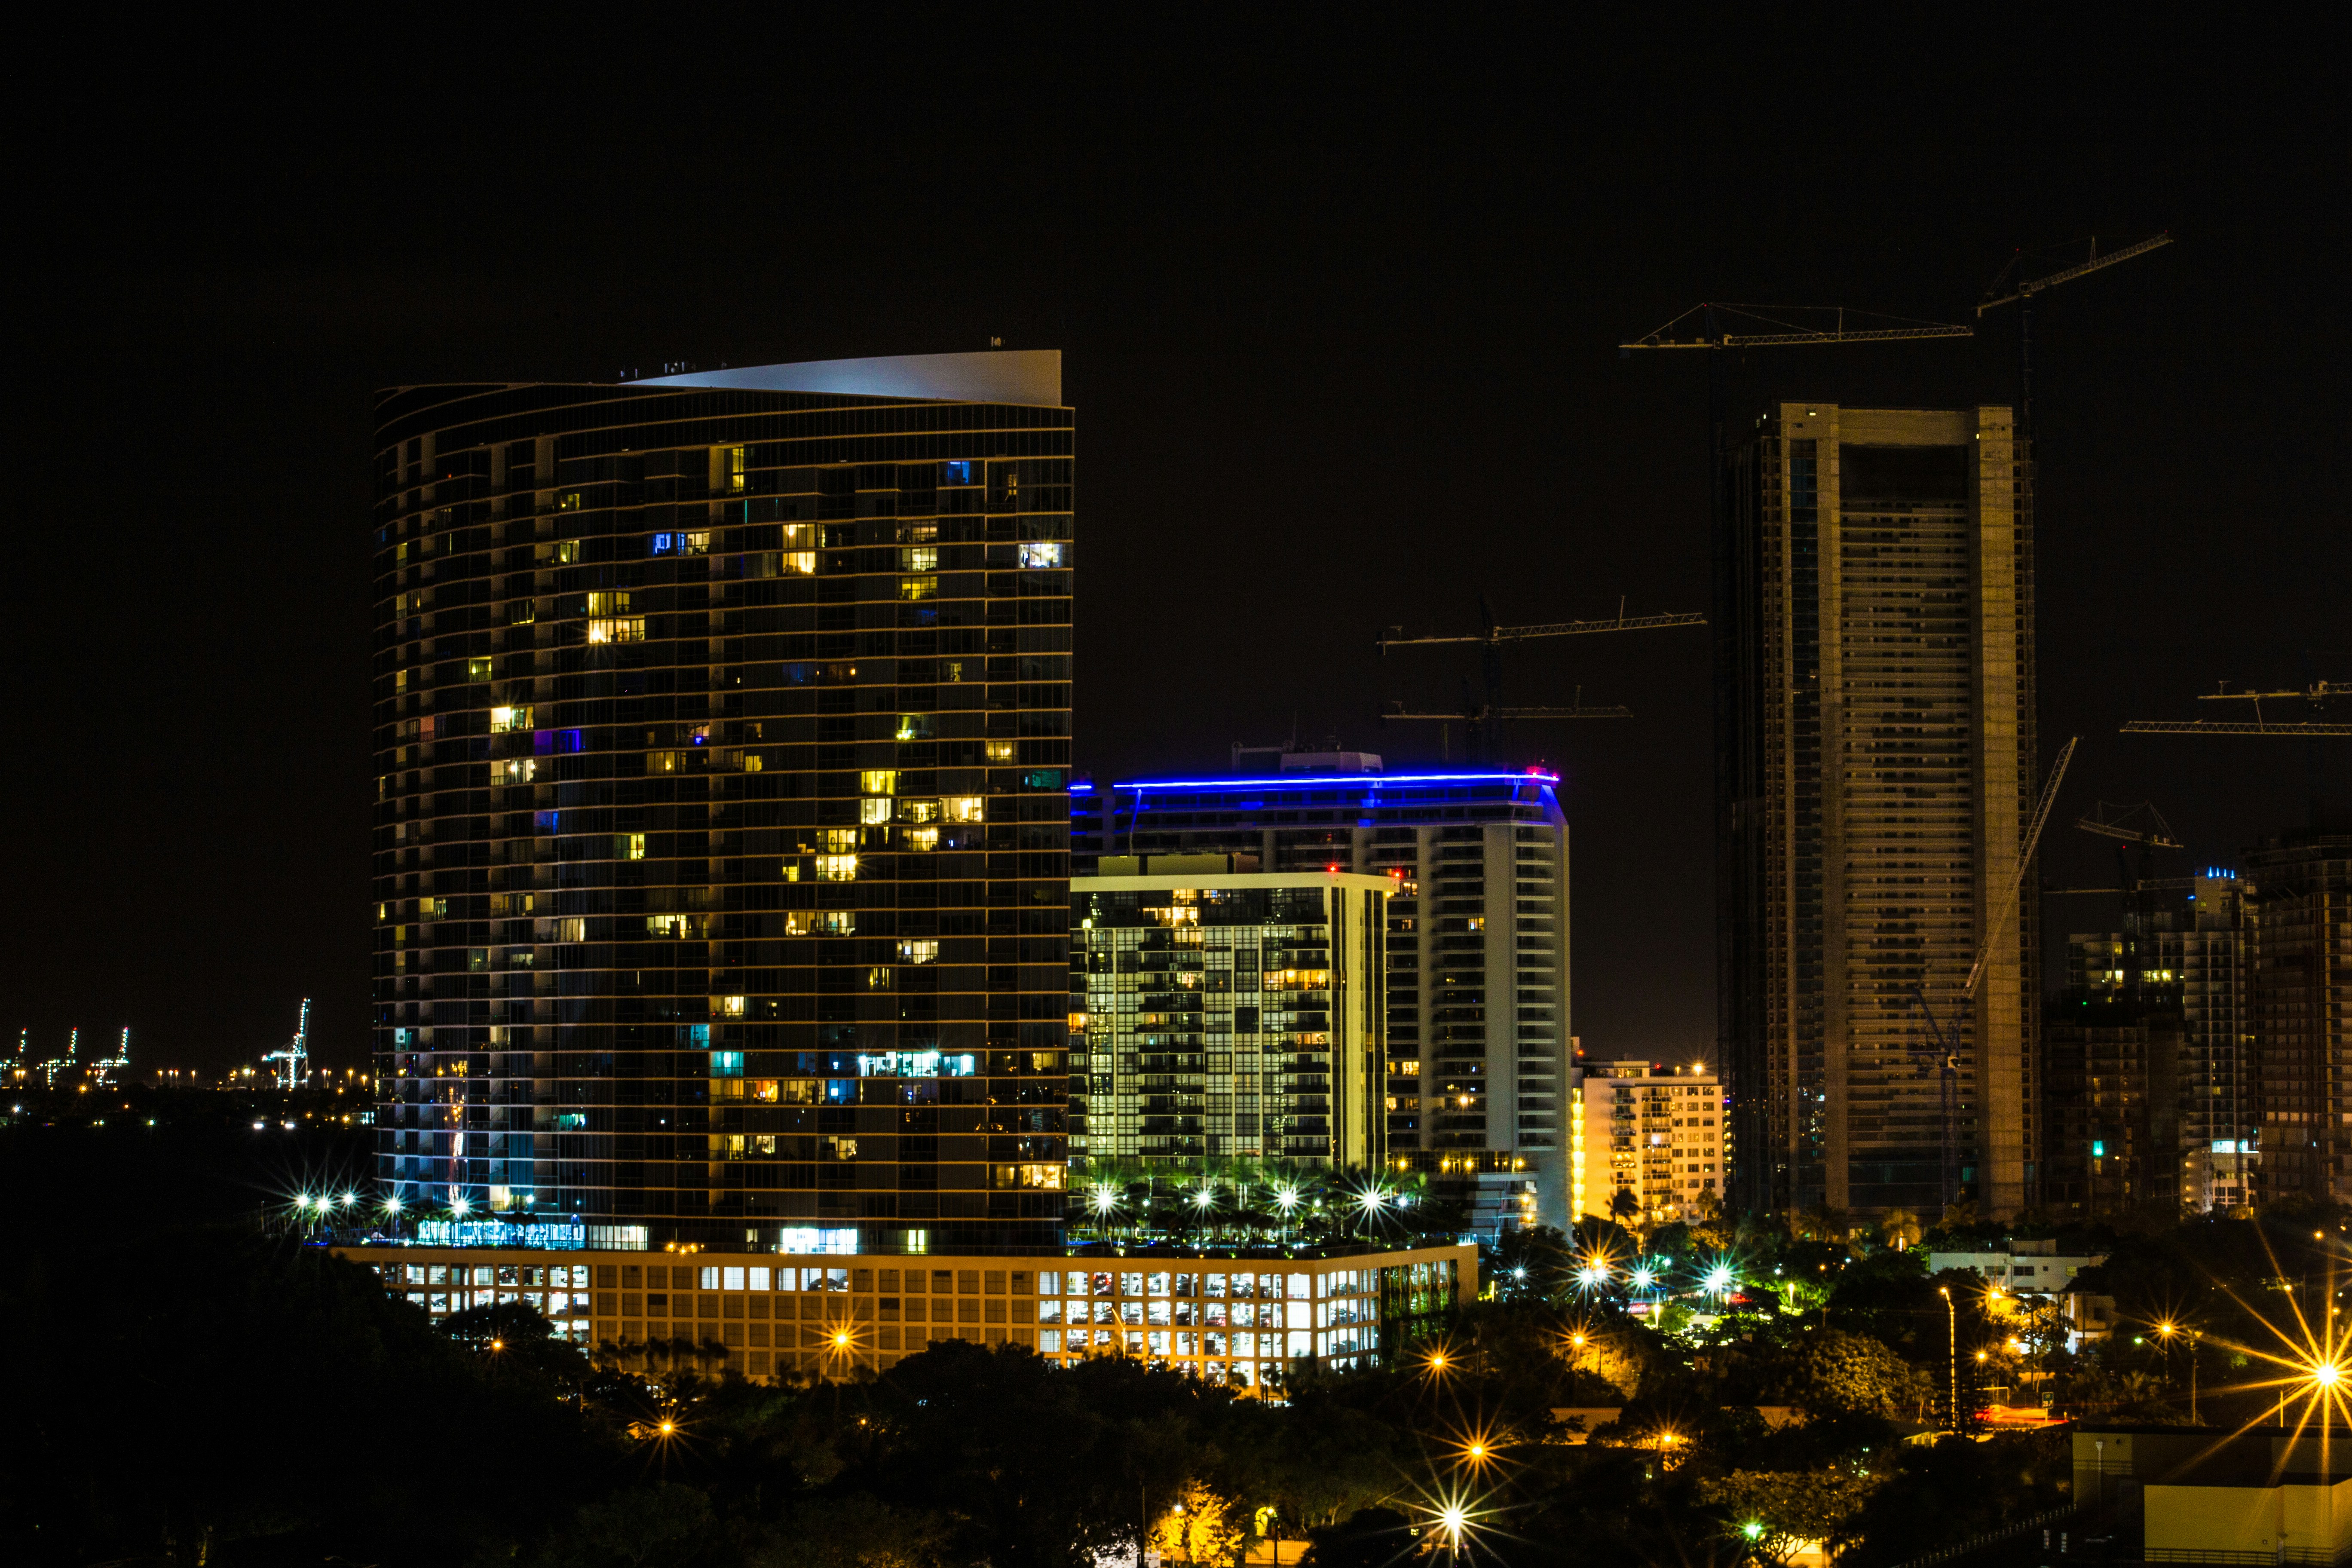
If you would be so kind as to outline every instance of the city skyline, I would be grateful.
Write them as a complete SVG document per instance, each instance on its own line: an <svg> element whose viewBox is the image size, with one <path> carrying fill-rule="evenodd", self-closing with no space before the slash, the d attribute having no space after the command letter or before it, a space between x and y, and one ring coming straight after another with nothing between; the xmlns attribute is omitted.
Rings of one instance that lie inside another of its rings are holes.
<svg viewBox="0 0 2352 1568"><path fill-rule="evenodd" d="M426 224L404 169L464 170L477 121L426 113L394 152L378 130L415 107L404 74L363 65L325 99L300 71L308 135L240 114L193 142L167 129L168 90L90 130L72 178L37 172L44 308L22 326L43 387L23 428L26 516L82 518L89 481L152 500L75 532L101 595L52 595L25 573L9 626L8 701L30 733L72 737L103 718L126 742L19 749L7 780L20 882L52 891L8 915L0 984L41 1055L131 1026L143 1060L216 1069L277 1047L308 994L321 1065L361 1062L368 978L365 794L368 388L495 374L609 381L625 370L1057 344L1094 442L1088 483L1107 510L1089 572L1102 630L1074 698L1074 769L1098 779L1217 769L1232 742L1338 737L1401 763L1438 752L1376 721L1385 700L1451 701L1471 666L1372 655L1381 629L1465 630L1484 593L1506 622L1706 606L1704 389L1696 355L1619 359L1614 347L1706 298L1798 300L1958 321L2018 246L2172 230L2174 246L2053 297L2042 314L2042 730L2085 736L2068 800L2158 800L2202 866L2304 820L2299 747L2115 734L2130 718L2193 717L2213 682L2294 687L2336 647L2326 588L2349 573L2339 480L2314 459L2343 425L2306 301L2328 297L2327 136L2291 97L2244 116L2191 91L2120 117L2090 113L2035 63L1989 84L1939 58L1850 88L1899 127L1889 143L1813 143L1794 107L1726 96L1669 112L1629 84L1562 99L1535 75L1306 116L1278 56L1208 69L1168 99L1169 132L1136 144L1098 134L1128 104L1099 69L1056 77L1055 138L992 99L977 124L929 102L856 139L815 129L846 85L807 85L811 117L712 151L694 127L656 118L581 132L467 59L432 90L476 81L533 189L436 175ZM1514 656L1510 700L1625 702L1634 717L1535 732L1580 826L1579 1025L1594 1051L1677 1058L1709 1037L1706 676L1697 637ZM1735 417L1801 386L1858 406L1965 406L2014 400L2013 325L1993 316L1973 342L1747 357L1722 366ZM1155 651L1187 637L1185 583L1217 560L1280 605L1218 631L1199 679L1162 673ZM2048 852L2054 882L2097 883L2102 852L2061 831ZM1802 143L1805 162L1755 179L1720 148ZM1019 205L1019 243L996 243L1007 184L1041 181L1068 195ZM1899 129L1919 91L1962 106L1934 132ZM1462 85L1471 58L1442 50L1413 79ZM648 192L661 224L609 207L610 187ZM579 213L550 246L519 210ZM268 461L229 463L260 432ZM195 173L151 163L168 141Z"/></svg>

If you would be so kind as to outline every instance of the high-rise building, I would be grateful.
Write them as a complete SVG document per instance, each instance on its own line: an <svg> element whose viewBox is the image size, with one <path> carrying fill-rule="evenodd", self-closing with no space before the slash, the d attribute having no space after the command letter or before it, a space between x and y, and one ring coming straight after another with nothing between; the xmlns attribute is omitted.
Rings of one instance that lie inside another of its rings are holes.
<svg viewBox="0 0 2352 1568"><path fill-rule="evenodd" d="M1100 857L1097 876L1074 878L1071 889L1070 1150L1074 1182L1091 1170L1130 1172L1138 1166L1261 1163L1356 1168L1380 1164L1384 1154L1382 1047L1387 904L1397 885L1391 877L1327 871L1257 874L1254 856Z"/></svg>
<svg viewBox="0 0 2352 1568"><path fill-rule="evenodd" d="M2352 832L2315 829L2274 837L2243 855L2248 1009L2256 1063L2260 1153L2255 1173L2258 1202L2296 1194L2335 1202L2351 1198L2352 1116Z"/></svg>
<svg viewBox="0 0 2352 1568"><path fill-rule="evenodd" d="M1063 1205L1074 413L1061 403L1058 353L946 355L751 368L616 384L471 384L394 387L378 399L375 924L379 1177L390 1194L467 1213L580 1216L592 1245L949 1251L1057 1243Z"/></svg>
<svg viewBox="0 0 2352 1568"><path fill-rule="evenodd" d="M1705 1063L1673 1066L1633 1059L1580 1062L1576 1094L1582 1123L1579 1144L1582 1167L1573 1184L1582 1196L1579 1217L1588 1214L1643 1226L1713 1217L1720 1209L1729 1180L1728 1117L1719 1079Z"/></svg>
<svg viewBox="0 0 2352 1568"><path fill-rule="evenodd" d="M1931 1213L1940 1203L1942 1140L1935 1039L1911 994L1916 985L1959 1036L1957 1154L1960 1189L1995 1215L2028 1203L2036 1186L2037 910L2029 879L2021 908L2001 910L2039 787L2034 715L2032 542L2021 504L2025 481L2009 409L1874 410L1786 401L1772 406L1729 454L1717 616L1720 1047L1733 1108L1738 1205L1759 1210L1824 1204L1866 1215L1899 1205ZM1972 1002L1961 993L1978 952L1997 926L2000 934Z"/></svg>
<svg viewBox="0 0 2352 1568"><path fill-rule="evenodd" d="M2045 1014L2044 1204L2055 1213L2102 1213L2169 1205L2176 1196L2164 1184L2176 1184L2179 1205L2200 1210L2246 1202L2257 1145L2252 1053L2244 987L2242 902L2235 872L2211 867L2197 877L2127 877L2123 931L2069 934L2065 986Z"/></svg>
<svg viewBox="0 0 2352 1568"><path fill-rule="evenodd" d="M1266 873L1331 870L1396 878L1387 935L1385 1139L1389 1163L1430 1172L1440 1189L1471 1203L1474 1224L1488 1230L1502 1223L1569 1224L1566 1038L1570 1002L1567 828L1549 773L1462 771L1385 773L1365 770L1126 782L1073 788L1073 867L1081 876L1097 872L1105 857L1185 854L1251 854Z"/></svg>

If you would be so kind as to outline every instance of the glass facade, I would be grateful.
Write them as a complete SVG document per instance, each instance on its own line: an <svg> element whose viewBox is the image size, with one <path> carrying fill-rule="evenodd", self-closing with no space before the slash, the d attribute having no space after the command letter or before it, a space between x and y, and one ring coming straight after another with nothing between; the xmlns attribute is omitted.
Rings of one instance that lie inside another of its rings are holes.
<svg viewBox="0 0 2352 1568"><path fill-rule="evenodd" d="M1550 774L1498 773L1299 773L1272 777L1131 782L1073 791L1073 867L1082 875L1143 869L1168 854L1253 856L1267 873L1332 870L1392 878L1386 938L1384 1140L1391 1164L1428 1172L1443 1191L1469 1202L1478 1229L1518 1222L1570 1225L1567 1037L1569 1018L1568 831Z"/></svg>
<svg viewBox="0 0 2352 1568"><path fill-rule="evenodd" d="M1064 1153L1074 416L1057 398L1035 404L770 389L742 384L483 384L397 387L378 401L374 1064L382 1089L378 1173L388 1194L457 1213L583 1216L599 1234L758 1249L849 1228L867 1252L1057 1242Z"/></svg>
<svg viewBox="0 0 2352 1568"><path fill-rule="evenodd" d="M1382 1158L1381 979L1391 878L1328 873L1310 879L1256 875L1079 878L1072 883L1071 1151L1074 1179L1095 1164L1247 1160L1345 1167L1373 1165Z"/></svg>
<svg viewBox="0 0 2352 1568"><path fill-rule="evenodd" d="M1717 807L1726 856L1718 880L1722 1050L1735 1121L1736 1201L1743 1208L1936 1209L1942 1201L1942 1113L1934 1038L1910 993L1918 985L1960 1037L1956 1138L1958 1187L1994 1214L2011 1214L2039 1193L2037 899L1994 917L2017 875L2018 848L2038 792L2032 661L2033 571L2022 459L2008 409L1876 410L1782 402L1729 454L1729 584L1717 629L1723 685ZM2002 928L1973 998L1960 994L1987 931Z"/></svg>

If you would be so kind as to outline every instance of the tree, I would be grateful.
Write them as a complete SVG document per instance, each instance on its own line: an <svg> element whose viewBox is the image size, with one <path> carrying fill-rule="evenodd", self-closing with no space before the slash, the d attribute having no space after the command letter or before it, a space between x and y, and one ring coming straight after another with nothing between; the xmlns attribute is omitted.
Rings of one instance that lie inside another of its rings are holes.
<svg viewBox="0 0 2352 1568"><path fill-rule="evenodd" d="M1805 1335L1780 1379L1778 1392L1816 1415L1835 1411L1863 1411L1888 1416L1910 1416L1935 1394L1933 1383L1876 1338L1829 1329Z"/></svg>
<svg viewBox="0 0 2352 1568"><path fill-rule="evenodd" d="M949 1561L950 1528L938 1515L926 1511L894 1509L868 1496L852 1493L846 1496L809 1499L793 1507L767 1544L746 1553L751 1568L938 1568Z"/></svg>
<svg viewBox="0 0 2352 1568"><path fill-rule="evenodd" d="M1879 1229L1883 1243L1899 1252L1918 1244L1923 1235L1922 1226L1916 1214L1906 1208L1898 1207L1888 1210L1881 1220Z"/></svg>
<svg viewBox="0 0 2352 1568"><path fill-rule="evenodd" d="M555 1559L567 1564L619 1564L625 1568L677 1568L698 1555L708 1544L715 1528L709 1500L702 1491L688 1486L666 1483L654 1488L631 1489L579 1509L567 1547Z"/></svg>
<svg viewBox="0 0 2352 1568"><path fill-rule="evenodd" d="M1411 1552L1414 1542L1410 1521L1403 1514L1383 1506L1358 1510L1344 1521L1310 1531L1311 1545L1304 1562L1304 1568L1386 1568Z"/></svg>
<svg viewBox="0 0 2352 1568"><path fill-rule="evenodd" d="M1858 1513L1887 1478L1845 1465L1804 1471L1734 1471L1724 1477L1701 1482L1698 1492L1701 1501L1727 1510L1727 1532L1774 1563L1786 1563L1801 1547L1833 1539Z"/></svg>
<svg viewBox="0 0 2352 1568"><path fill-rule="evenodd" d="M1187 1484L1171 1508L1155 1524L1152 1544L1165 1556L1193 1563L1223 1563L1233 1559L1247 1537L1247 1510L1236 1500L1222 1495L1198 1479Z"/></svg>

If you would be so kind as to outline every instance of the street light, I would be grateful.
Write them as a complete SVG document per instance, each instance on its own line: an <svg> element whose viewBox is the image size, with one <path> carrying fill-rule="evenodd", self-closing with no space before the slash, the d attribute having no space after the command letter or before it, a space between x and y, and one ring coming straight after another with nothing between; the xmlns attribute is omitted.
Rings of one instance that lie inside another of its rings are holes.
<svg viewBox="0 0 2352 1568"><path fill-rule="evenodd" d="M1948 1308L1948 1359L1950 1431L1958 1432L1957 1384L1957 1343L1956 1308L1948 1287L1939 1287L1939 1293L1945 1300Z"/></svg>

